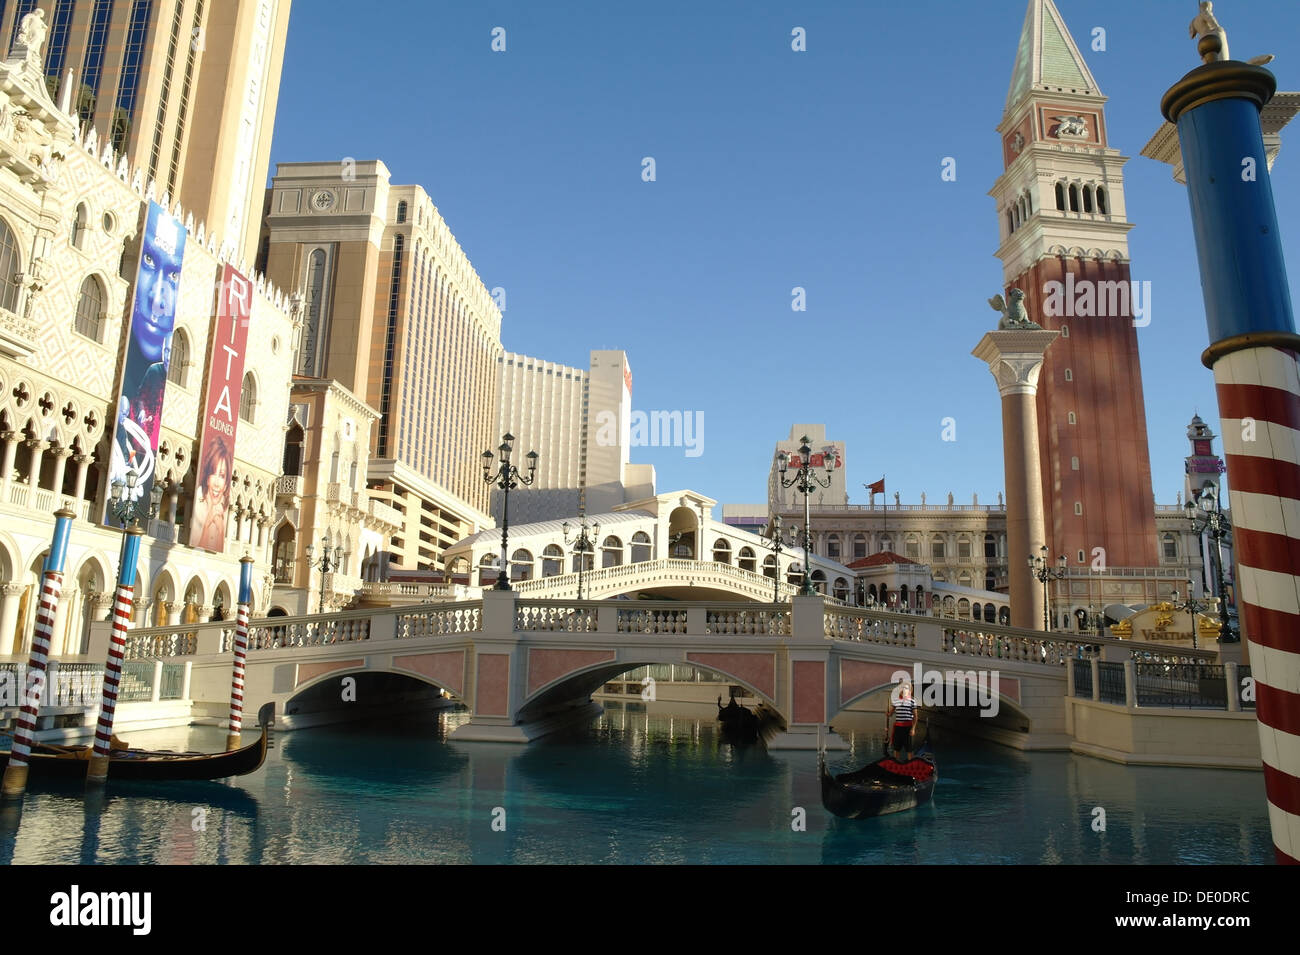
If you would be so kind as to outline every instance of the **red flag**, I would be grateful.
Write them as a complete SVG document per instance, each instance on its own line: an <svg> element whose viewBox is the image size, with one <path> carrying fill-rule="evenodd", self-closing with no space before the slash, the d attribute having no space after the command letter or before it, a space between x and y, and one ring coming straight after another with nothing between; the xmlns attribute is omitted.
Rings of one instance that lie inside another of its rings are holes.
<svg viewBox="0 0 1300 955"><path fill-rule="evenodd" d="M873 495L877 493L884 494L885 492L885 481L883 477L881 479L867 486L869 493Z"/></svg>

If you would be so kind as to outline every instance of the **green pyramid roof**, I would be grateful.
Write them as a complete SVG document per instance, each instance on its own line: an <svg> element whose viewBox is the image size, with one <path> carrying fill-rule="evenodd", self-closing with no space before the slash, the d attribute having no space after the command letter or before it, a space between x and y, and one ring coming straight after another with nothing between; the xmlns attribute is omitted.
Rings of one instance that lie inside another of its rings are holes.
<svg viewBox="0 0 1300 955"><path fill-rule="evenodd" d="M1099 89L1052 0L1030 0L1022 30L1005 109L1010 112L1032 89L1061 88L1082 92L1100 93Z"/></svg>

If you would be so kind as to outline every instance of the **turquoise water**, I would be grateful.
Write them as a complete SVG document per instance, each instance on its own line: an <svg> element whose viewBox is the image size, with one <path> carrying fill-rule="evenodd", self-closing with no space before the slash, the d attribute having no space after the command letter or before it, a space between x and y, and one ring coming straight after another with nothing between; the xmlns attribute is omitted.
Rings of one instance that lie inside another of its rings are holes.
<svg viewBox="0 0 1300 955"><path fill-rule="evenodd" d="M445 734L468 718L459 710L409 718L400 726L359 725L283 732L260 771L226 783L110 784L102 799L88 804L77 788L34 784L20 808L0 810L0 862L29 863L830 863L1263 863L1273 861L1261 773L1124 766L1064 753L1026 754L956 736L933 738L941 775L932 804L912 812L863 821L837 819L821 808L815 754L732 747L717 738L713 719L649 714L634 704L528 746L447 743ZM128 734L135 746L220 750L225 731L205 727ZM855 767L880 753L879 717L864 717L856 734L840 723L855 750L830 756L833 768ZM1105 810L1105 831L1094 831L1095 806Z"/></svg>

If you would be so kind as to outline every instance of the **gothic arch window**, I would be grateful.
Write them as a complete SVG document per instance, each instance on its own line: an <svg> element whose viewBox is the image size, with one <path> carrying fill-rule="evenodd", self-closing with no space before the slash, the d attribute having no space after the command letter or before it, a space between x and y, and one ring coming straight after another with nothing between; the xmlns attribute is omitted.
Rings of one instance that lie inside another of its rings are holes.
<svg viewBox="0 0 1300 955"><path fill-rule="evenodd" d="M1106 196L1104 188L1099 186L1096 191L1096 195L1097 211L1102 214L1108 214L1108 210L1106 200Z"/></svg>
<svg viewBox="0 0 1300 955"><path fill-rule="evenodd" d="M1069 338L1069 330L1068 325L1063 324L1060 328L1061 336L1063 338Z"/></svg>
<svg viewBox="0 0 1300 955"><path fill-rule="evenodd" d="M1069 185L1069 210L1072 212L1079 212L1079 192L1076 184Z"/></svg>
<svg viewBox="0 0 1300 955"><path fill-rule="evenodd" d="M1065 211L1066 207L1064 186L1060 181L1055 184L1054 190L1056 209L1060 211Z"/></svg>
<svg viewBox="0 0 1300 955"><path fill-rule="evenodd" d="M1007 219L1008 231L1013 233L1016 229L1016 226L1012 210L1008 208L1006 215Z"/></svg>
<svg viewBox="0 0 1300 955"><path fill-rule="evenodd" d="M4 220L0 218L0 307L12 311L16 310L19 291L16 281L16 276L21 270L21 260L12 230Z"/></svg>
<svg viewBox="0 0 1300 955"><path fill-rule="evenodd" d="M1079 458L1076 456L1071 456L1071 470L1079 470L1080 468Z"/></svg>
<svg viewBox="0 0 1300 955"><path fill-rule="evenodd" d="M284 474L288 476L301 476L302 472L304 433L300 424L296 420L287 432L282 465Z"/></svg>
<svg viewBox="0 0 1300 955"><path fill-rule="evenodd" d="M82 202L77 205L73 221L70 239L72 245L78 249L84 249L84 239L89 217L88 206Z"/></svg>
<svg viewBox="0 0 1300 955"><path fill-rule="evenodd" d="M189 361L189 354L190 350L187 335L183 329L177 329L173 335L167 369L167 381L182 387L185 387L186 367Z"/></svg>
<svg viewBox="0 0 1300 955"><path fill-rule="evenodd" d="M1072 425L1077 424L1077 418L1076 413L1072 411L1068 413L1068 423Z"/></svg>
<svg viewBox="0 0 1300 955"><path fill-rule="evenodd" d="M76 313L75 330L80 334L97 342L101 341L103 318L105 311L105 292L98 278L94 276L87 276L81 286Z"/></svg>
<svg viewBox="0 0 1300 955"><path fill-rule="evenodd" d="M257 385L253 374L250 370L244 376L241 388L239 418L251 424L254 423L254 414L257 401Z"/></svg>
<svg viewBox="0 0 1300 955"><path fill-rule="evenodd" d="M1064 380L1068 382L1073 381L1072 369L1066 368L1064 371Z"/></svg>
<svg viewBox="0 0 1300 955"><path fill-rule="evenodd" d="M317 357L321 350L321 340L323 336L323 319L324 287L327 258L324 249L315 249L309 256L306 287L307 287L306 317L303 333L299 369L302 374L316 377L318 364Z"/></svg>
<svg viewBox="0 0 1300 955"><path fill-rule="evenodd" d="M1093 203L1093 192L1091 186L1084 186L1083 191L1083 212L1090 213L1094 212Z"/></svg>
<svg viewBox="0 0 1300 955"><path fill-rule="evenodd" d="M396 214L396 222L399 224L405 223L407 220L408 205L406 201L399 201Z"/></svg>

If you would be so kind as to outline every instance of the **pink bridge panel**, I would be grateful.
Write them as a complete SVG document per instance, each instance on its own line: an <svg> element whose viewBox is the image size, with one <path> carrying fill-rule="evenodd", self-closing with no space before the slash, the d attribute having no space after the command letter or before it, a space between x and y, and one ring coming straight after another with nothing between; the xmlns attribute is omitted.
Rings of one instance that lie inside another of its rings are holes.
<svg viewBox="0 0 1300 955"><path fill-rule="evenodd" d="M717 669L732 675L754 687L770 699L775 699L775 659L773 654L768 652L750 653L740 653L736 652L696 653L687 653L687 662Z"/></svg>
<svg viewBox="0 0 1300 955"><path fill-rule="evenodd" d="M861 693L882 685L891 683L894 673L903 669L910 673L910 668L895 664L872 663L847 659L842 659L840 663L841 690L839 703L841 706Z"/></svg>
<svg viewBox="0 0 1300 955"><path fill-rule="evenodd" d="M508 684L510 659L508 654L478 654L477 659L477 674L474 709L477 714L503 716L508 715L509 688Z"/></svg>
<svg viewBox="0 0 1300 955"><path fill-rule="evenodd" d="M528 655L528 676L527 685L529 696L542 687L571 673L604 662L613 662L617 657L613 650L546 649L530 648Z"/></svg>
<svg viewBox="0 0 1300 955"><path fill-rule="evenodd" d="M300 664L297 669L297 679L296 686L300 686L311 681L317 677L330 672L343 669L353 669L363 667L364 659L355 659L355 660Z"/></svg>
<svg viewBox="0 0 1300 955"><path fill-rule="evenodd" d="M820 723L825 721L825 663L818 661L792 661L793 708L792 723Z"/></svg>
<svg viewBox="0 0 1300 955"><path fill-rule="evenodd" d="M998 688L1001 695L1017 703L1020 703L1020 680L1017 678L1011 678L999 676L999 684Z"/></svg>
<svg viewBox="0 0 1300 955"><path fill-rule="evenodd" d="M459 696L463 694L465 650L455 650L393 657L393 663L395 667L408 670L420 674L440 686Z"/></svg>

